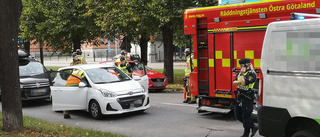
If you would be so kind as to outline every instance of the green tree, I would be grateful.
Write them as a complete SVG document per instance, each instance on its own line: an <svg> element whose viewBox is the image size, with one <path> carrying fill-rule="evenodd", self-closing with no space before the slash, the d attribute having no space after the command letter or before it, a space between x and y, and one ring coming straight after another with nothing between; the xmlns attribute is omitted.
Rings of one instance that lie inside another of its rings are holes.
<svg viewBox="0 0 320 137"><path fill-rule="evenodd" d="M28 40L36 40L42 47L44 43L54 49L61 49L65 52L69 52L73 49L73 50L80 49L81 44L86 42L96 44L94 45L99 45L99 40L95 39L102 34L101 27L97 25L95 21L96 17L95 13L88 14L89 11L87 10L85 0L22 0L24 6L21 18L21 37Z"/></svg>
<svg viewBox="0 0 320 137"><path fill-rule="evenodd" d="M0 79L1 97L2 101L3 129L6 131L21 130L23 127L22 109L21 102L21 97L19 85L19 79L18 56L18 40L19 24L19 20L21 13L22 8L22 4L21 0L0 0L0 32L1 30L0 37L0 44L1 42L0 51L0 72L1 74Z"/></svg>
<svg viewBox="0 0 320 137"><path fill-rule="evenodd" d="M149 9L150 9L153 16L157 19L160 24L159 29L160 27L163 38L164 48L165 53L164 58L165 56L164 63L164 72L163 72L167 78L169 83L173 83L173 43L174 43L179 46L188 45L187 42L188 44L189 39L183 35L183 15L185 10L192 7L205 6L214 6L217 2L217 0L183 0L185 1L177 0L151 0L153 1L149 3Z"/></svg>
<svg viewBox="0 0 320 137"><path fill-rule="evenodd" d="M96 22L100 26L107 32L107 37L110 39L115 39L115 38L119 39L121 35L124 36L132 41L135 41L139 43L141 48L141 54L142 62L147 63L147 47L149 36L153 34L158 31L156 18L153 17L148 8L148 2L152 2L149 0L87 0L88 7L89 11L89 14L93 13L97 14ZM128 49L124 48L125 46L122 47L128 51Z"/></svg>

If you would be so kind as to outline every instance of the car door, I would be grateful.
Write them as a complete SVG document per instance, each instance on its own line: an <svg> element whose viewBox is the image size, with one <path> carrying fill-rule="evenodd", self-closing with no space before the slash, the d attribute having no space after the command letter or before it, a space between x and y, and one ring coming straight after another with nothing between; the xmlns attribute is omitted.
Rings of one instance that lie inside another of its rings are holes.
<svg viewBox="0 0 320 137"><path fill-rule="evenodd" d="M142 63L137 63L136 65L139 70L143 70L143 75L139 77L141 77L141 80L139 81L138 82L144 87L145 91L148 91L149 85L149 79L146 73L146 68L144 64Z"/></svg>
<svg viewBox="0 0 320 137"><path fill-rule="evenodd" d="M52 87L51 88L51 92L53 111L70 110L86 110L87 108L87 99L88 87L70 86L66 86L66 84L68 77L72 74L73 70L74 69L67 69L59 71L54 81L54 83Z"/></svg>

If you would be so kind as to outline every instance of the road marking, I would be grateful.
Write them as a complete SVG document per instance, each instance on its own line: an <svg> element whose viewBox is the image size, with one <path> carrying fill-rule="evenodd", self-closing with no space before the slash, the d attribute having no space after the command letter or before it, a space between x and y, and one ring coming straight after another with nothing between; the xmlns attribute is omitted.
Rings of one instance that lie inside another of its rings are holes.
<svg viewBox="0 0 320 137"><path fill-rule="evenodd" d="M199 106L189 105L180 104L170 103L160 103L163 104L168 105L179 106L183 106L188 107L197 108Z"/></svg>

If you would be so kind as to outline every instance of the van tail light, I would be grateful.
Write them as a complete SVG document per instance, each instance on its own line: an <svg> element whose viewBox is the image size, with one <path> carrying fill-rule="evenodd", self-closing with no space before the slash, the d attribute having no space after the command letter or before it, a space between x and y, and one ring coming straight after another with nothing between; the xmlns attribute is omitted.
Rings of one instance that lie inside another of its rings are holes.
<svg viewBox="0 0 320 137"><path fill-rule="evenodd" d="M259 105L263 105L263 73L260 73L260 78L259 83L260 81L259 85L260 83L259 89L260 87L259 91L260 90L259 100L257 101L261 104Z"/></svg>

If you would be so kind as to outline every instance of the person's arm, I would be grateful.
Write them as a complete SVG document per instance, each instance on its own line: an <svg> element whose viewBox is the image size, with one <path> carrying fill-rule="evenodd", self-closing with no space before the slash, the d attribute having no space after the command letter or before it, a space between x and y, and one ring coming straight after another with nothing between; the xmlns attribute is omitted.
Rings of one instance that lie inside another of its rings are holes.
<svg viewBox="0 0 320 137"><path fill-rule="evenodd" d="M132 69L130 65L131 64L127 64L126 70L127 69L129 73L132 73Z"/></svg>
<svg viewBox="0 0 320 137"><path fill-rule="evenodd" d="M82 62L81 60L82 64L87 64L87 63L84 57L82 57Z"/></svg>
<svg viewBox="0 0 320 137"><path fill-rule="evenodd" d="M238 75L240 74L239 72L236 76L236 78L234 80L233 84L237 86L242 83L236 79L238 79Z"/></svg>

